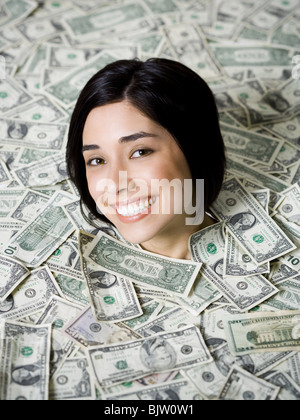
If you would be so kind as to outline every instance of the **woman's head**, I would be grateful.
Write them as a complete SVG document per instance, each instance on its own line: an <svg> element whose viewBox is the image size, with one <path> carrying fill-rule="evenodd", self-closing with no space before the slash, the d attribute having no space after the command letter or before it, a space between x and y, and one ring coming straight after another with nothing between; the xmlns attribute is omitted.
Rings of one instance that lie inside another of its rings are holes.
<svg viewBox="0 0 300 420"><path fill-rule="evenodd" d="M206 211L217 197L222 184L225 166L224 145L219 126L217 110L213 94L206 83L194 72L180 63L164 59L151 59L144 62L137 60L123 60L110 64L100 71L87 83L78 100L71 120L67 150L68 171L80 194L82 201L95 216L103 219L102 213L116 226L127 240L138 243L168 226L176 227L186 214L180 214L178 205L183 203L184 187L184 180L193 180L194 187L197 180L203 179L205 187L203 207ZM177 192L180 203L176 202L175 193L167 196L162 191L163 180ZM166 200L169 205L169 211L165 211Z"/></svg>

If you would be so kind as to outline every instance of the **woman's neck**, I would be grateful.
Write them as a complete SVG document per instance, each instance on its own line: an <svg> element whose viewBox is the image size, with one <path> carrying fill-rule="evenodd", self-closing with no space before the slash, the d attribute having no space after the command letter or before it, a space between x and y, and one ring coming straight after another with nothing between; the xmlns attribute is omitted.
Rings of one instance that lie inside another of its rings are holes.
<svg viewBox="0 0 300 420"><path fill-rule="evenodd" d="M184 225L181 229L178 227L175 229L171 229L166 232L162 232L150 240L144 243L140 244L144 250L171 258L180 259L190 260L191 258L190 252L188 247L189 237L193 234L206 227L213 225L215 222L209 215L205 214L204 222L199 226L188 226Z"/></svg>

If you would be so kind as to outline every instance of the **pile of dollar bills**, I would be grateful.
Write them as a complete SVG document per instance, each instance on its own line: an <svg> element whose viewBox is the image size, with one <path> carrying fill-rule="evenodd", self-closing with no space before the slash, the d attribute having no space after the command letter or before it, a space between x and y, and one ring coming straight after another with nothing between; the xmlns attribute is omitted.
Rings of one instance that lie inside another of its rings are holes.
<svg viewBox="0 0 300 420"><path fill-rule="evenodd" d="M0 7L0 338L0 400L92 399L113 400L178 400L209 399L300 400L300 17L299 0L39 0L1 0ZM67 176L65 154L70 117L80 91L92 75L112 61L137 57L143 60L154 56L178 60L195 70L208 82L216 97L228 159L226 178L220 196L211 209L218 222L190 237L191 261L175 260L144 252L141 248L124 242L114 227L95 221L97 228L83 218L78 195Z"/></svg>

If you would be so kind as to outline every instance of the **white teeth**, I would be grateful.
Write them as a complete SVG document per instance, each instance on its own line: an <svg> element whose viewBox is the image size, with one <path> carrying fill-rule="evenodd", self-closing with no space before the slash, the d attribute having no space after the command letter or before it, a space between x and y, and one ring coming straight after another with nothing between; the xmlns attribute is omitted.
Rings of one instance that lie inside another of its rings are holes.
<svg viewBox="0 0 300 420"><path fill-rule="evenodd" d="M118 207L117 210L120 215L127 217L135 216L142 213L152 206L155 201L155 200L151 198L151 199L143 201L145 202L140 201L139 206L137 203L133 203L126 206Z"/></svg>

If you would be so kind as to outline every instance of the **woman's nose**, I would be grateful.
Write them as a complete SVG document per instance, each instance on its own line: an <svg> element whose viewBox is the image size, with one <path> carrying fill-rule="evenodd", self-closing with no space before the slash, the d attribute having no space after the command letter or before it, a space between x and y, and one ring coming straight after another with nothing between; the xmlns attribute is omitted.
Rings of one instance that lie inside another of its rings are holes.
<svg viewBox="0 0 300 420"><path fill-rule="evenodd" d="M128 176L128 169L126 165L122 160L119 160L110 165L107 175L108 181L109 179L108 186L108 192L114 193L114 194L118 195L123 191L127 191L130 180Z"/></svg>
<svg viewBox="0 0 300 420"><path fill-rule="evenodd" d="M135 195L140 189L140 185L139 178L137 178L137 173L132 171L131 167L122 159L117 160L107 168L108 170L106 174L107 178L107 187L106 189L108 193L115 196L118 201L125 201Z"/></svg>

